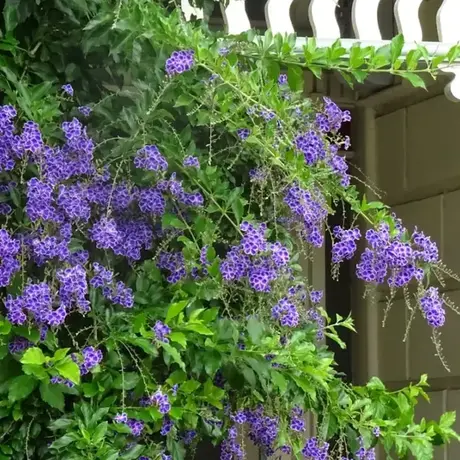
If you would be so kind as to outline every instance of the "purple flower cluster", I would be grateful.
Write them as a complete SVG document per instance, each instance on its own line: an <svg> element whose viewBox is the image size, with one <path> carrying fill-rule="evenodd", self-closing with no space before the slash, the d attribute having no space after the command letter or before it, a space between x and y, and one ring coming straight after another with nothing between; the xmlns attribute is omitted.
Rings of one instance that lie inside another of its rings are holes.
<svg viewBox="0 0 460 460"><path fill-rule="evenodd" d="M193 156L188 156L184 158L183 162L183 166L186 167L193 167L198 169L200 168L200 164L198 158Z"/></svg>
<svg viewBox="0 0 460 460"><path fill-rule="evenodd" d="M90 370L97 366L102 361L103 357L102 351L94 348L95 347L90 346L83 349L82 352L83 358L83 362L80 366L80 371L81 375L88 374Z"/></svg>
<svg viewBox="0 0 460 460"><path fill-rule="evenodd" d="M168 168L168 164L166 160L160 152L157 146L153 145L146 145L141 149L137 151L134 161L134 164L137 168L142 169L154 171L166 171Z"/></svg>
<svg viewBox="0 0 460 460"><path fill-rule="evenodd" d="M157 321L152 329L155 335L155 336L158 341L167 343L170 341L167 337L167 335L171 333L171 330L167 325L160 321Z"/></svg>
<svg viewBox="0 0 460 460"><path fill-rule="evenodd" d="M426 320L429 325L434 328L438 328L443 326L445 322L445 311L443 307L443 301L438 292L438 288L433 287L429 287L419 299L421 309Z"/></svg>
<svg viewBox="0 0 460 460"><path fill-rule="evenodd" d="M239 246L234 246L230 249L225 258L221 263L220 268L223 278L227 281L239 281L247 278L248 282L252 289L259 292L270 292L271 287L271 283L284 273L289 262L289 252L281 243L269 244L266 239L265 234L267 229L266 224L262 223L257 227L244 221L241 225L241 229L244 235Z"/></svg>
<svg viewBox="0 0 460 460"><path fill-rule="evenodd" d="M355 454L356 459L359 460L375 460L376 458L376 453L374 448L366 449L364 446L364 441L362 437L360 437L359 440L360 447L356 453Z"/></svg>
<svg viewBox="0 0 460 460"><path fill-rule="evenodd" d="M329 444L325 442L322 442L315 437L308 439L302 451L302 453L307 460L327 460L328 456Z"/></svg>
<svg viewBox="0 0 460 460"><path fill-rule="evenodd" d="M81 106L77 108L79 109L78 110L83 116L88 117L89 117L92 111L91 107L87 106Z"/></svg>
<svg viewBox="0 0 460 460"><path fill-rule="evenodd" d="M140 436L144 428L144 422L134 419L127 419L129 420L125 423L131 430L131 434L136 437Z"/></svg>
<svg viewBox="0 0 460 460"><path fill-rule="evenodd" d="M183 73L190 70L194 64L194 50L182 50L180 51L174 51L171 55L166 61L165 69L167 74L171 76Z"/></svg>
<svg viewBox="0 0 460 460"><path fill-rule="evenodd" d="M34 344L27 339L23 337L15 337L8 345L8 350L10 354L22 353L23 352L34 345Z"/></svg>
<svg viewBox="0 0 460 460"><path fill-rule="evenodd" d="M287 298L282 298L272 309L271 314L273 318L280 321L281 326L288 327L292 328L298 326L299 322L299 314L294 304L290 302Z"/></svg>
<svg viewBox="0 0 460 460"><path fill-rule="evenodd" d="M76 385L73 382L67 379L64 379L58 376L55 376L51 378L50 381L52 384L62 384L68 387L68 388L72 388Z"/></svg>
<svg viewBox="0 0 460 460"><path fill-rule="evenodd" d="M301 417L303 417L303 411L298 407L294 407L291 412L290 429L297 432L301 432L305 431L306 427L305 424L305 420Z"/></svg>
<svg viewBox="0 0 460 460"><path fill-rule="evenodd" d="M169 275L167 277L167 281L170 283L176 283L187 276L187 273L185 265L185 260L183 254L180 252L163 252L159 256L157 266L162 269L169 271Z"/></svg>
<svg viewBox="0 0 460 460"><path fill-rule="evenodd" d="M315 323L317 328L316 332L316 336L317 340L322 340L324 337L324 335L325 319L316 308L311 308L307 313L307 318L311 321Z"/></svg>
<svg viewBox="0 0 460 460"><path fill-rule="evenodd" d="M242 140L246 140L249 136L251 132L248 128L241 128L237 130L237 134L240 139Z"/></svg>
<svg viewBox="0 0 460 460"><path fill-rule="evenodd" d="M221 444L221 449L220 460L227 460L242 459L245 457L243 448L237 441L237 430L235 426L231 426L228 431L227 437Z"/></svg>
<svg viewBox="0 0 460 460"><path fill-rule="evenodd" d="M343 111L328 97L324 97L324 106L323 113L318 113L316 116L316 125L319 130L324 133L331 132L336 132L340 129L343 122L347 122L351 121L351 116L349 110Z"/></svg>
<svg viewBox="0 0 460 460"><path fill-rule="evenodd" d="M249 438L253 441L255 445L260 447L264 451L267 456L271 456L274 452L274 445L278 436L279 426L279 418L266 415L265 416L263 407L259 407L254 410L246 410L247 423L249 427Z"/></svg>
<svg viewBox="0 0 460 460"><path fill-rule="evenodd" d="M164 436L168 435L171 431L173 427L173 423L171 419L167 416L163 418L162 428L161 426L160 433L163 437Z"/></svg>
<svg viewBox="0 0 460 460"><path fill-rule="evenodd" d="M356 241L360 240L361 234L359 228L346 229L336 226L333 230L333 234L335 239L332 248L332 261L335 263L340 263L344 261L352 258L357 249Z"/></svg>
<svg viewBox="0 0 460 460"><path fill-rule="evenodd" d="M316 247L321 247L324 241L323 232L323 226L328 214L324 198L317 190L308 191L303 189L297 184L293 184L287 191L284 198L284 201L290 209L293 215L292 223L295 225L296 223L300 224L300 234L306 241Z"/></svg>
<svg viewBox="0 0 460 460"><path fill-rule="evenodd" d="M168 395L164 393L159 389L150 397L150 402L157 407L158 407L159 412L164 415L168 413L171 409L171 404L170 404Z"/></svg>
<svg viewBox="0 0 460 460"><path fill-rule="evenodd" d="M413 280L421 281L424 277L423 264L430 263L438 261L438 251L436 245L422 233L415 230L410 241L406 239L407 231L399 224L392 233L387 224L382 223L377 229L371 229L366 232L366 238L368 246L364 251L356 268L357 277L367 282L382 283L387 282L389 286L398 288L407 285Z"/></svg>
<svg viewBox="0 0 460 460"><path fill-rule="evenodd" d="M312 166L317 163L317 162L326 158L326 147L322 138L320 134L319 134L314 131L309 131L306 133L297 135L294 142L295 148L301 152L304 156L305 162L308 166Z"/></svg>
<svg viewBox="0 0 460 460"><path fill-rule="evenodd" d="M74 90L71 84L65 84L60 88L64 91L63 92L72 97L74 94Z"/></svg>
<svg viewBox="0 0 460 460"><path fill-rule="evenodd" d="M5 229L0 229L0 287L8 286L15 274L20 268L20 264L17 257L20 251L20 244L18 240L13 239Z"/></svg>

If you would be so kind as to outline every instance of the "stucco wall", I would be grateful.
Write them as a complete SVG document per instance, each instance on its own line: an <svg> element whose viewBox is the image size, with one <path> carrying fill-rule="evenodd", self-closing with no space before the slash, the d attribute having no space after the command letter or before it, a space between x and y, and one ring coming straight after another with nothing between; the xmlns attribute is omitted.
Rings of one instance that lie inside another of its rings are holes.
<svg viewBox="0 0 460 460"><path fill-rule="evenodd" d="M416 225L432 237L439 245L441 256L445 263L455 271L460 274L460 146L458 140L460 129L460 105L449 102L442 94L420 103L375 118L375 144L372 176L379 188L385 191L384 199L411 230ZM430 330L419 314L412 324L407 341L403 343L408 315L402 298L398 296L389 314L386 328L379 327L374 348L377 359L374 370L384 381L393 386L397 386L405 382L417 380L422 373L428 373L434 391L430 392L431 404L423 404L419 409L419 416L434 417L446 410L460 410L460 361L458 354L460 343L460 317L448 309L446 324L443 329L442 340L445 355L452 372L447 372L440 362L430 338ZM460 445L456 443L447 449L438 449L435 459L456 460L460 458ZM448 281L444 290L450 298L460 305L460 284ZM383 300L385 293L379 292L377 305L367 302L365 308L377 308L379 314L373 320L381 322L385 305Z"/></svg>

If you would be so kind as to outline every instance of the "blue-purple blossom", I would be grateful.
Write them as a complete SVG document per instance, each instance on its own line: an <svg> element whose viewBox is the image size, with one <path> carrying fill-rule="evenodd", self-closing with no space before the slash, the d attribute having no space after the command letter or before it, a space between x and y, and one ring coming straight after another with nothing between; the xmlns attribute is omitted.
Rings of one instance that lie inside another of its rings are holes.
<svg viewBox="0 0 460 460"><path fill-rule="evenodd" d="M135 166L140 169L150 170L159 172L160 171L166 171L168 167L168 164L166 160L160 152L157 146L153 145L146 145L141 149L137 151L134 161Z"/></svg>
<svg viewBox="0 0 460 460"><path fill-rule="evenodd" d="M78 111L83 115L86 117L90 116L90 115L92 111L91 107L87 106L80 106L79 108L78 106Z"/></svg>
<svg viewBox="0 0 460 460"><path fill-rule="evenodd" d="M153 329L155 336L158 341L167 343L170 340L166 337L171 333L171 330L167 325L160 321L157 321L154 326Z"/></svg>
<svg viewBox="0 0 460 460"><path fill-rule="evenodd" d="M74 90L71 84L63 84L61 88L65 94L66 94L72 97L74 94Z"/></svg>
<svg viewBox="0 0 460 460"><path fill-rule="evenodd" d="M198 158L193 156L188 156L184 158L183 162L183 166L186 167L190 167L199 168L200 166L200 164Z"/></svg>
<svg viewBox="0 0 460 460"><path fill-rule="evenodd" d="M194 64L194 50L181 50L173 52L166 62L165 69L166 73L171 76L183 73L190 70Z"/></svg>
<svg viewBox="0 0 460 460"><path fill-rule="evenodd" d="M80 371L81 375L87 374L92 369L98 365L102 361L103 357L102 351L94 348L95 347L90 346L83 349L82 352L83 358L83 362L80 366Z"/></svg>

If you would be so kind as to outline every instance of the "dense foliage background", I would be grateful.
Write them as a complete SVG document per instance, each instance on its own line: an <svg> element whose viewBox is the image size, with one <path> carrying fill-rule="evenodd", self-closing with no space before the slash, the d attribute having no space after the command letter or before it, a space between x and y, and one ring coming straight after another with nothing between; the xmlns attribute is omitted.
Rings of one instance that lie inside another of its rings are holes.
<svg viewBox="0 0 460 460"><path fill-rule="evenodd" d="M339 327L353 328L352 318L328 318L321 305L322 293L310 284L301 266L323 242L325 230L333 235L332 259L336 265L356 257L356 276L367 283L389 283L391 290L404 289L409 309L425 316L439 345L439 331L444 323L444 304L453 305L428 284L429 277L449 273L438 259L437 246L421 232L408 233L383 204L360 197L339 151L349 147L349 139L340 135L340 126L351 118L330 100L314 101L302 97L304 65L319 76L322 68L337 68L348 79L363 80L369 71L390 70L403 75L417 85L424 83L416 72L417 50L400 63L401 36L385 49L355 48L346 63L340 43L320 51L311 40L305 50L306 63L293 55L294 37L266 36L256 42L250 34L227 43L200 24L186 24L175 7L149 1L57 0L10 0L3 7L0 78L4 106L0 110L0 173L1 179L0 282L4 308L0 323L0 459L178 459L193 456L197 443L204 438L222 446L222 459L243 458L242 434L268 454L292 453L298 458L373 459L378 441L396 458L432 459L433 446L458 437L451 428L456 414L446 413L437 421L414 422L414 407L427 381L390 393L376 377L363 387L350 387L336 374L333 354L324 346L324 335L342 344L335 330ZM340 200L348 204L356 216L352 228L327 229L326 218ZM309 412L317 419L317 437L305 439L305 418ZM356 224L363 219L371 230L363 235ZM368 245L362 254L355 254L360 239ZM440 62L426 61L430 74ZM453 60L459 51L456 47L445 59Z"/></svg>

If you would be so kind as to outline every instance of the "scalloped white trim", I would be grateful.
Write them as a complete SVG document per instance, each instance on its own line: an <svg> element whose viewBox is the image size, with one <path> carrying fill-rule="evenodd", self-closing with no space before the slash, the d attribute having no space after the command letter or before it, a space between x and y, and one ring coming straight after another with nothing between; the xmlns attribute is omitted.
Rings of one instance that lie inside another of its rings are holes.
<svg viewBox="0 0 460 460"><path fill-rule="evenodd" d="M459 24L460 20L460 0L444 0L437 13L437 17L436 17L439 41L442 42L456 42L460 40L460 28Z"/></svg>
<svg viewBox="0 0 460 460"><path fill-rule="evenodd" d="M183 13L186 20L190 22L192 15L197 17L199 19L203 19L204 17L204 11L201 9L191 6L188 0L181 0L181 9Z"/></svg>
<svg viewBox="0 0 460 460"><path fill-rule="evenodd" d="M283 34L285 33L290 34L295 32L290 16L290 8L292 4L293 0L268 0L265 6L265 14L266 20L268 27L272 30L273 34L279 33Z"/></svg>
<svg viewBox="0 0 460 460"><path fill-rule="evenodd" d="M381 0L355 0L352 9L352 19L353 27L356 37L356 38L364 40L382 40L378 19L378 8Z"/></svg>
<svg viewBox="0 0 460 460"><path fill-rule="evenodd" d="M423 31L419 16L419 12L420 6L423 0L396 0L394 8L394 12L397 24L398 31L404 35L405 41L413 41L418 42L423 40Z"/></svg>
<svg viewBox="0 0 460 460"><path fill-rule="evenodd" d="M225 28L227 33L231 35L237 35L241 33L245 32L251 29L250 22L245 9L245 0L230 0L227 7L221 6L222 13L225 24Z"/></svg>
<svg viewBox="0 0 460 460"><path fill-rule="evenodd" d="M315 38L323 38L340 39L340 29L335 14L337 6L337 0L311 0L309 8L309 16Z"/></svg>

